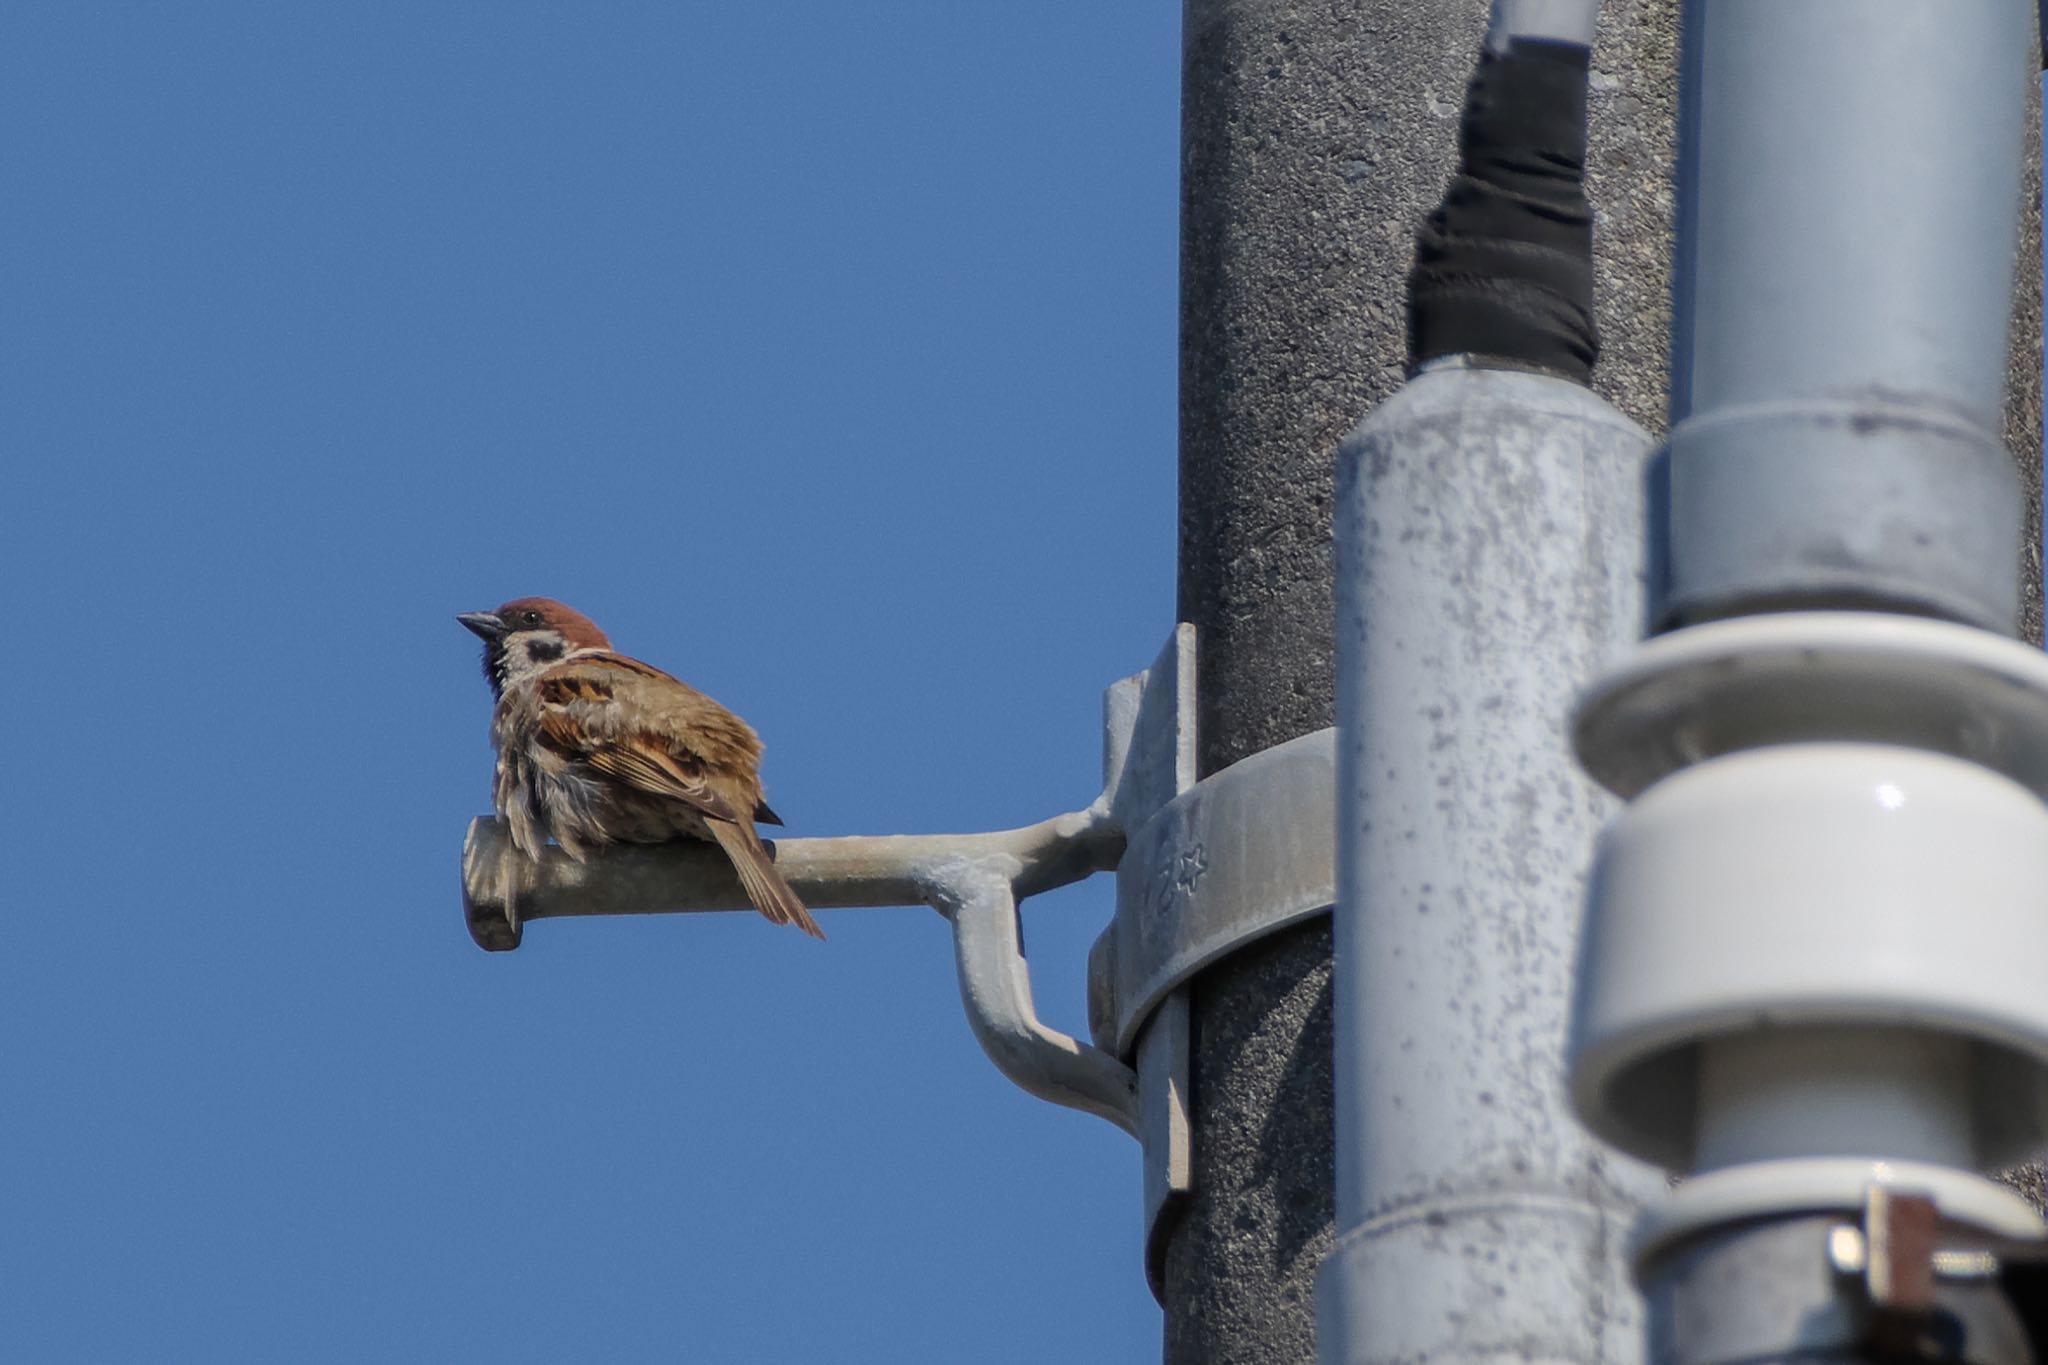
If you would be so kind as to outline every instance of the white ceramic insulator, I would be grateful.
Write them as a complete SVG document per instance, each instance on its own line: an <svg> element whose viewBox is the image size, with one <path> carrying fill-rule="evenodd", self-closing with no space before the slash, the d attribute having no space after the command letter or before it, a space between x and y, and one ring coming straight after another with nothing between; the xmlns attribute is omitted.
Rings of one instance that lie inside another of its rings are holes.
<svg viewBox="0 0 2048 1365"><path fill-rule="evenodd" d="M1976 1165L1972 1136L1970 1045L1962 1039L1890 1028L1838 1026L1747 1032L1703 1044L1700 1055L1698 1097L1700 1120L1694 1165L1700 1171L1787 1157L1866 1156L1914 1160L1966 1168Z"/></svg>
<svg viewBox="0 0 2048 1365"><path fill-rule="evenodd" d="M1609 828L1593 883L1573 1037L1572 1089L1580 1117L1618 1146L1677 1170L1754 1155L1838 1154L1854 1128L1865 1155L1983 1168L2025 1159L2048 1128L2048 995L2039 988L2038 965L2048 958L2048 805L2022 785L1972 761L1904 746L1866 743L1780 744L1705 760L1656 782ZM1830 1048L1813 1028L1871 1029L1873 1044ZM1789 1140L1791 1123L1811 1124L1812 1148ZM1908 1033L1952 1042L1901 1045Z"/></svg>

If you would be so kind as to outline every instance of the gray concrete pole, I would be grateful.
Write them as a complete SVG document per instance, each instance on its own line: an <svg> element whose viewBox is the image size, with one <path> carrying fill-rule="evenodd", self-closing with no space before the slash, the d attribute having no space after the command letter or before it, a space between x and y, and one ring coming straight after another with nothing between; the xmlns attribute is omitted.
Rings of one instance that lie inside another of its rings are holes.
<svg viewBox="0 0 2048 1365"><path fill-rule="evenodd" d="M2043 492L2042 437L2043 384L2042 229L2042 86L2036 82L2031 88L2026 124L2027 140L2019 231L2020 241L2008 344L2004 444L2016 461L2027 507L2023 523L2019 639L2036 643L2043 641ZM2001 1175L2040 1211L2048 1214L2048 1168L2039 1159Z"/></svg>
<svg viewBox="0 0 2048 1365"><path fill-rule="evenodd" d="M1403 382L1406 281L1416 228L1437 201L1454 162L1457 118L1487 23L1487 0L1370 0L1336 7L1297 0L1185 0L1184 13L1179 614L1198 628L1200 774L1333 721L1332 495L1335 448L1361 417ZM1168 1364L1307 1362L1314 1358L1314 1276L1332 1241L1334 1170L1330 928L1326 920L1276 935L1208 970L1193 985L1193 1191L1165 1247L1163 1283ZM1619 0L1603 15L1592 97L1592 192L1601 217L1600 325L1608 338L1600 391L1652 430L1662 427L1676 54L1674 0Z"/></svg>
<svg viewBox="0 0 2048 1365"><path fill-rule="evenodd" d="M1294 0L1184 0L1179 614L1200 632L1200 773L1333 721L1331 511L1335 448L1344 435L1403 380L1405 282L1416 226L1437 200L1454 161L1458 110L1486 27L1487 0L1363 0L1337 7ZM1168 1237L1163 1280L1168 1365L1313 1360L1313 1276L1330 1243L1334 1208L1329 925L1321 922L1277 935L1205 972L1193 985L1193 1192ZM1596 298L1603 348L1594 389L1653 432L1666 425L1670 238L1678 53L1677 0L1607 0L1595 49L1590 104L1589 192L1596 209ZM2007 428L2038 518L2040 411L2038 208L2024 221L2016 317ZM2039 639L2039 549L2029 556L2023 630Z"/></svg>
<svg viewBox="0 0 2048 1365"><path fill-rule="evenodd" d="M2043 403L2042 198L2041 85L2037 82L2030 87L2017 267L2009 339L2004 436L2006 448L2015 456L2027 504L2022 550L2020 639L2037 643L2043 640L2043 576L2042 423ZM2034 1168L2037 1183L2040 1168L2037 1162ZM2036 1204L2048 1208L2037 1196Z"/></svg>

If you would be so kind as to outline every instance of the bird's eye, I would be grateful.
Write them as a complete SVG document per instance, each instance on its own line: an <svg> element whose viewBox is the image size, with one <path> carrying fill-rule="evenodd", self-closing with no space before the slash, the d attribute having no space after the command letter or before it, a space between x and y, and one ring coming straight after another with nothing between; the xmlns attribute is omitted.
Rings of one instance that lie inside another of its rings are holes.
<svg viewBox="0 0 2048 1365"><path fill-rule="evenodd" d="M529 627L538 627L542 622L541 614L536 610L529 609L522 614L522 624Z"/></svg>

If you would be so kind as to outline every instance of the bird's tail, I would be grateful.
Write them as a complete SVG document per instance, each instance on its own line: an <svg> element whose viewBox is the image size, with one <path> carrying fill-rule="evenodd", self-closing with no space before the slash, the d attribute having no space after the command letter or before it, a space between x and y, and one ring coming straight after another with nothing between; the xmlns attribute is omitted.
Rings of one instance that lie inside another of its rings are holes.
<svg viewBox="0 0 2048 1365"><path fill-rule="evenodd" d="M758 836L748 827L725 820L711 819L706 821L713 836L732 861L750 901L759 912L774 923L795 925L811 936L823 940L825 936L808 910L774 865Z"/></svg>

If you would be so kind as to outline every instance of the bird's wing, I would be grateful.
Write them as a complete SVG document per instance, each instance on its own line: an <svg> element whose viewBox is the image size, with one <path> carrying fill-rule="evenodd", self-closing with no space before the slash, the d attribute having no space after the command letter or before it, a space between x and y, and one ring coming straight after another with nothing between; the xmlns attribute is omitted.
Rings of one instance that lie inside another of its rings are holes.
<svg viewBox="0 0 2048 1365"><path fill-rule="evenodd" d="M819 939L825 937L806 907L775 866L749 819L774 816L761 800L757 772L761 744L750 727L718 703L659 670L626 657L606 652L575 656L536 679L538 703L537 741L572 761L637 791L682 802L704 815L706 832L728 855L752 904L772 922L793 924Z"/></svg>
<svg viewBox="0 0 2048 1365"><path fill-rule="evenodd" d="M701 773L672 754L659 738L642 733L630 733L613 742L594 747L585 754L583 761L595 770L645 792L682 801L715 820L739 824L744 819L740 812L705 780Z"/></svg>
<svg viewBox="0 0 2048 1365"><path fill-rule="evenodd" d="M750 728L716 702L652 666L610 652L576 657L547 671L537 682L540 741L568 758L644 792L684 802L716 820L745 823L758 799L758 789L748 792L760 745Z"/></svg>

